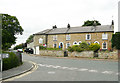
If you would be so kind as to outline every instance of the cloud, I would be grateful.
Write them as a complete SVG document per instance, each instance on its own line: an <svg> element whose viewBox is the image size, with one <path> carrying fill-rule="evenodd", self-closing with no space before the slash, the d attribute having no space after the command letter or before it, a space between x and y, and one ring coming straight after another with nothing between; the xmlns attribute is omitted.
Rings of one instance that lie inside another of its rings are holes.
<svg viewBox="0 0 120 83"><path fill-rule="evenodd" d="M18 36L17 43L18 44L25 42L25 41L31 34L36 33L45 29L52 28L52 26L56 24L59 27L66 27L68 22L69 24L70 22L71 26L81 26L85 20L93 20L93 17L99 21L100 21L100 23L104 25L111 24L112 16L114 16L115 24L116 28L114 29L117 29L117 8L118 0L1 0L0 3L1 13L7 13L9 14L17 17L21 25L24 30L24 32L23 36Z"/></svg>

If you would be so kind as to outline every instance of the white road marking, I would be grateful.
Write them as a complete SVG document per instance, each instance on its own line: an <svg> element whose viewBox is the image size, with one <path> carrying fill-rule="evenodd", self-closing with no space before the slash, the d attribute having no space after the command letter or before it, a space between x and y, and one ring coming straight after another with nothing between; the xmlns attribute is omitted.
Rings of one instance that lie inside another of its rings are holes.
<svg viewBox="0 0 120 83"><path fill-rule="evenodd" d="M59 69L68 69L68 67L62 67Z"/></svg>
<svg viewBox="0 0 120 83"><path fill-rule="evenodd" d="M116 73L116 75L119 75L119 73Z"/></svg>
<svg viewBox="0 0 120 83"><path fill-rule="evenodd" d="M77 71L87 71L89 69L82 68Z"/></svg>
<svg viewBox="0 0 120 83"><path fill-rule="evenodd" d="M89 72L99 72L96 70L89 70Z"/></svg>
<svg viewBox="0 0 120 83"><path fill-rule="evenodd" d="M49 71L48 74L55 74L55 72L53 71Z"/></svg>
<svg viewBox="0 0 120 83"><path fill-rule="evenodd" d="M80 69L73 67L64 67L51 65L43 64L38 64L39 66L44 67L50 67L54 68L58 69L56 68L63 69L74 70L81 71L85 71L97 73L99 71L92 69L94 70L90 70L86 68L80 68ZM100 72L98 73L107 74L113 74L113 72L116 76L117 75L120 73L115 73L112 71L102 71L104 72ZM54 74L56 72L47 72L50 74Z"/></svg>
<svg viewBox="0 0 120 83"><path fill-rule="evenodd" d="M41 66L45 66L46 65L40 64L37 65Z"/></svg>
<svg viewBox="0 0 120 83"><path fill-rule="evenodd" d="M112 74L114 72L110 71L105 71L101 73L105 74Z"/></svg>
<svg viewBox="0 0 120 83"><path fill-rule="evenodd" d="M74 70L79 68L67 68L70 70Z"/></svg>

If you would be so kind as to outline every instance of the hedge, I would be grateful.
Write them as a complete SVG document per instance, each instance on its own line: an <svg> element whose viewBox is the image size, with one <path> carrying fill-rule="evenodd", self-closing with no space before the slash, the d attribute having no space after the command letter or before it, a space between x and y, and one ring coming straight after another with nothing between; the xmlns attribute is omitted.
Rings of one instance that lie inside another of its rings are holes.
<svg viewBox="0 0 120 83"><path fill-rule="evenodd" d="M3 70L2 68L3 71L6 70L16 67L22 64L22 62L21 64L17 56L12 52L2 52L5 53L9 54L9 58L3 58Z"/></svg>

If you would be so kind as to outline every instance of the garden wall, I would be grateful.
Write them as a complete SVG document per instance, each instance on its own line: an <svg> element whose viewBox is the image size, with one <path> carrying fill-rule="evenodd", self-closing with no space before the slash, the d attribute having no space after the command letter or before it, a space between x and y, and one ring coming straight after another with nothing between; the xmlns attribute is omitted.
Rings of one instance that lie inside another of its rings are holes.
<svg viewBox="0 0 120 83"><path fill-rule="evenodd" d="M80 57L84 58L93 57L94 56L94 52L92 51L85 51L81 52L68 52L68 56L71 57Z"/></svg>
<svg viewBox="0 0 120 83"><path fill-rule="evenodd" d="M108 59L106 58L111 59L118 59L118 50L111 52L99 52L98 55L99 58L105 58Z"/></svg>
<svg viewBox="0 0 120 83"><path fill-rule="evenodd" d="M64 56L64 51L60 50L40 50L40 55L45 56L62 56L60 57Z"/></svg>
<svg viewBox="0 0 120 83"><path fill-rule="evenodd" d="M84 51L82 52L68 52L68 57L75 57L88 58L93 58L94 56L94 52L92 51ZM62 50L40 50L40 55L45 56L51 56L64 57L64 51ZM115 51L111 52L98 52L98 58L107 59L107 58L110 59L118 59L118 51Z"/></svg>

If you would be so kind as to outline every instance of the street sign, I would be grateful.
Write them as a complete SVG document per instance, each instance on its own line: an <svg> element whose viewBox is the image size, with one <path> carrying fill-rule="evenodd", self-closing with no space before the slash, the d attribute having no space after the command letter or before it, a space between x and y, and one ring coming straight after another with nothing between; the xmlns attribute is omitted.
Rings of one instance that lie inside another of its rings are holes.
<svg viewBox="0 0 120 83"><path fill-rule="evenodd" d="M0 54L0 61L2 56L3 59L4 58L9 58L9 54L5 53L1 53L3 54Z"/></svg>

